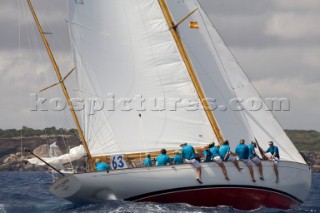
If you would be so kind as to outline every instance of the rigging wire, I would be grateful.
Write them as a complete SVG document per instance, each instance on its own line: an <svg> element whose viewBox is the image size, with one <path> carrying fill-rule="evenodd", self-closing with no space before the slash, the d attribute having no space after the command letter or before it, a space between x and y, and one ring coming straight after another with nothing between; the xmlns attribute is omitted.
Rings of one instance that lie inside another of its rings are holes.
<svg viewBox="0 0 320 213"><path fill-rule="evenodd" d="M218 53L216 46L214 42L206 25L204 24L205 27L208 35L210 39L212 46L214 47L218 57L221 65L223 68L223 70L225 73L229 82L229 83L233 89L232 91L234 96L237 97L237 96L234 90L234 87L233 87L227 71L226 72L226 68L220 57L220 55ZM251 135L254 139L254 134L252 129L245 114L243 112L239 112L243 114L243 118L244 117L247 124L246 126L248 127ZM201 12L199 10L199 14L201 18L203 23L205 23L204 17L203 16ZM215 29L217 29L216 28L212 22L211 23ZM234 58L239 66L240 66L237 60ZM236 116L239 120L241 122L239 117L237 116ZM206 12L204 11L203 11L204 13ZM206 14L205 14L206 16L208 15ZM218 31L217 33L219 34ZM233 113L235 114L234 111Z"/></svg>
<svg viewBox="0 0 320 213"><path fill-rule="evenodd" d="M102 141L99 141L99 137L103 137L102 129L106 129L105 132L108 132L109 135L107 141L104 141L103 143L108 143L108 141L113 141L113 143L107 145L109 148L116 145L121 152L123 151L117 140L117 138L114 130L108 121L106 113L100 113L100 116L97 116L89 115L88 116L89 112L83 109L81 115L82 113L83 122L82 126L84 131L86 132L87 138L89 138L92 143L91 146L93 149L95 143L99 143L100 148L106 148L102 144ZM77 73L78 85L79 89L77 91L78 96L83 100L92 99L92 94L94 97L98 97L96 87L95 89L92 79L94 72L89 73L88 69L86 65L82 63L82 59L80 54L78 51L79 47L77 45L74 41L75 40L74 35L71 30L72 27L70 25L70 37L72 45L74 50L74 54L76 55L78 64L76 64L77 68ZM92 93L90 97L87 97L83 91L89 91L88 94ZM96 125L92 124L96 121ZM102 128L103 125L106 128ZM98 137L98 132L100 134ZM94 122L91 120L95 120ZM101 123L101 125L97 124Z"/></svg>
<svg viewBox="0 0 320 213"><path fill-rule="evenodd" d="M100 123L104 125L105 127L106 125L106 119L105 117L107 116L103 115L101 116L96 116L95 120L96 119L99 125ZM101 126L99 130L98 126L95 125L95 127L96 129L101 131L102 127L101 129ZM98 138L99 141L97 142L103 143L101 142L105 142L105 140L102 140ZM97 131L94 131L90 134L96 134ZM107 127L108 130L109 128L109 130L113 128L109 127ZM104 135L100 134L99 137L100 135L100 137ZM90 121L93 118L89 118ZM92 136L91 138L89 134L89 137L91 140ZM114 143L114 145L117 145L117 143ZM114 132L113 130L113 134L114 136ZM114 137L113 135L112 140ZM87 78L84 79L87 80ZM93 84L89 85L92 86L92 85ZM60 91L59 91L60 93L62 92ZM104 122L103 120L104 117ZM101 143L100 146L101 148ZM45 74L47 74L46 72ZM97 137L96 135L95 137ZM109 136L108 138L110 138ZM46 77L47 79L47 76ZM87 135L88 137L88 134Z"/></svg>
<svg viewBox="0 0 320 213"><path fill-rule="evenodd" d="M142 144L144 150L146 150L145 145L144 129L143 126L142 114L140 112L139 117L139 122L138 120L139 124L138 126L139 130L138 128L139 134L139 141L140 145ZM142 156L142 152L140 150L140 158L141 166L143 166Z"/></svg>
<svg viewBox="0 0 320 213"><path fill-rule="evenodd" d="M237 65L242 71L250 85L251 85L253 90L261 101L266 111L267 109L269 113L274 120L276 124L280 127L282 133L280 134L283 135L290 141L290 140L286 134L283 130L283 129L279 122L273 113L269 109L269 108L258 91L250 80L247 75L243 70L243 69L237 60L233 55L229 48L225 45L225 46L228 50L230 54L235 61ZM254 135L253 131L249 122L247 115L244 112L244 116L246 120L248 126L250 130L253 137L255 138ZM262 129L266 135L268 135L272 140L272 138L275 139L275 137L271 135L270 134L266 129L262 128ZM230 83L230 81L229 76L224 66L224 71L225 71ZM217 33L220 37L222 41L222 38L218 31L216 30ZM200 13L203 23L204 21L204 19L201 13ZM214 24L209 20L213 27L215 28ZM211 35L210 37L211 41L213 44L214 45ZM220 56L219 58L222 64L222 62ZM208 29L206 25L206 29L208 32ZM282 147L284 151L286 149ZM198 1L197 3L201 5ZM203 13L205 13L206 14L204 10ZM297 152L296 148L295 149Z"/></svg>
<svg viewBox="0 0 320 213"><path fill-rule="evenodd" d="M18 27L19 39L18 37L19 41L19 85L20 103L20 107L23 108L22 97L22 75L21 71L22 61L21 41L21 9L20 0L17 0L18 4L19 19L18 21L19 29ZM22 137L23 133L22 122L22 116L20 116L20 128L21 126L20 135L20 154L22 159L23 154L23 150L22 145L23 147L23 141Z"/></svg>
<svg viewBox="0 0 320 213"><path fill-rule="evenodd" d="M37 41L35 40L34 47L33 47L31 39L32 38L29 27L28 26L31 26L31 31L32 29L32 22L29 15L28 14L28 10L26 5L25 4L27 3L23 3L24 14L27 26L26 28L27 35L28 41L29 46L31 50L31 54L33 70L36 78L37 85L40 86L39 83L40 82L35 61L36 55L34 51L34 49L38 50L39 51L39 48L37 44ZM42 120L46 137L47 139L46 124L44 117L44 112L42 112ZM38 54L38 57L42 58L41 57L40 51Z"/></svg>
<svg viewBox="0 0 320 213"><path fill-rule="evenodd" d="M210 80L212 84L215 88L216 90L220 95L225 103L227 104L228 102L226 98L221 91L214 82L215 81L211 79L210 76L207 75L208 79ZM192 55L194 59L199 65L203 70L208 70L204 68L198 59L195 54L193 54L191 50L188 46L189 45L185 44L187 50L189 51L190 55ZM242 123L240 116L238 115L232 110L232 112L235 116L235 118L239 121L237 122Z"/></svg>
<svg viewBox="0 0 320 213"><path fill-rule="evenodd" d="M55 39L57 37L55 37L53 32L54 32L47 23L46 19L45 17L41 17L41 20L43 20L44 26L49 29L49 31L53 33L51 37L49 38L52 38L53 42L49 42L49 40L47 37L48 43L52 44L52 49L53 53L55 56L59 54L55 54L56 50L56 44L57 42L59 47L59 40ZM68 152L68 154L70 150L70 146L68 146L68 143L66 139L66 130L65 133L63 128L60 128L60 132L62 135L62 140L66 149ZM66 123L66 124L70 124L69 119L70 119L66 112L68 110L64 109L61 111L63 111ZM56 120L56 121L60 127L64 126L63 125L58 116L55 116ZM62 93L61 89L56 88L56 90L59 94L59 97L63 97L63 93ZM71 165L72 170L74 170L72 162L70 156L68 156L70 165ZM54 76L53 72L49 72L53 74L51 76L54 78L52 79L56 79L56 76ZM47 74L46 72L46 77L48 83L48 79L50 79ZM53 96L51 91L49 91L51 97ZM66 125L70 128L72 126L68 125ZM61 47L63 46L61 45L60 45ZM56 56L55 58L57 58ZM58 111L57 113L59 113Z"/></svg>
<svg viewBox="0 0 320 213"><path fill-rule="evenodd" d="M33 34L35 42L37 51L38 49L39 55L39 61L40 61L42 57L41 58L40 49L37 40L35 30L33 30ZM61 128L62 138L64 144L67 149L69 149L67 145L67 143L65 139L66 138L65 134L67 133L64 133L63 128ZM58 116L55 116L56 121L60 127L61 125L62 127L61 123L62 124ZM52 78L48 77L48 73L46 72L44 72L44 75L47 82L50 80L47 80ZM66 124L69 124L70 124L68 118L70 117L66 116ZM53 97L53 94L51 90L49 92L49 96L52 97ZM71 162L71 160L69 157L69 161L72 168L73 170L73 166ZM57 89L57 90L60 95L61 97L61 90ZM66 110L63 110L65 114L66 115ZM53 76L53 80L54 79L57 77ZM52 73L51 71L50 73ZM67 125L69 126L71 125ZM54 47L55 49L55 46Z"/></svg>
<svg viewBox="0 0 320 213"><path fill-rule="evenodd" d="M33 69L35 73L35 75L37 82L38 87L39 85L40 79L39 75L37 71L36 65L38 62L39 65L42 59L42 55L40 52L39 42L38 41L36 35L36 31L34 28L32 19L29 14L28 11L27 7L24 2L24 10L26 19L28 24L31 26L29 32L29 27L27 27L27 35L29 44L32 54ZM46 140L50 143L49 141L49 137L47 132L46 123L45 114L43 111L42 116L42 118L44 127L44 131L46 136ZM44 72L47 83L48 81L47 73L45 72ZM50 97L53 97L52 93L53 92L49 91ZM61 124L58 118L56 117L58 123L59 123L60 126ZM68 147L67 146L64 140L64 137L62 137L63 140L66 147ZM37 63L35 61L36 58L37 62ZM40 94L36 94L39 95L40 97ZM72 166L71 162L70 165ZM38 55L38 57L35 56ZM31 39L32 37L32 41ZM36 50L36 54L35 52Z"/></svg>
<svg viewBox="0 0 320 213"><path fill-rule="evenodd" d="M32 29L31 20L30 22L30 17L28 15L28 11L26 6L25 3L22 3L24 14L24 15L26 22L26 26L27 24L26 30L28 41L29 46L31 50L31 57L33 69L37 82L36 84L39 86L39 77L37 71L37 69L35 65L35 57L34 48L32 46L31 36L30 34L28 25L31 26L31 30ZM40 113L42 114L42 121L45 127L44 113ZM45 135L47 136L46 129L44 129L45 131ZM51 177L53 177L52 174ZM45 138L47 139L47 137Z"/></svg>

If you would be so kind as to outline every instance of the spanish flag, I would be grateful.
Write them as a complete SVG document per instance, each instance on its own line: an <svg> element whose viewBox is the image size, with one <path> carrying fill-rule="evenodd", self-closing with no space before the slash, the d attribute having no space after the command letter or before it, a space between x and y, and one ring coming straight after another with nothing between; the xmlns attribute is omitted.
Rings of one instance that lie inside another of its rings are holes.
<svg viewBox="0 0 320 213"><path fill-rule="evenodd" d="M199 29L199 27L198 22L191 21L190 20L189 25L190 28Z"/></svg>

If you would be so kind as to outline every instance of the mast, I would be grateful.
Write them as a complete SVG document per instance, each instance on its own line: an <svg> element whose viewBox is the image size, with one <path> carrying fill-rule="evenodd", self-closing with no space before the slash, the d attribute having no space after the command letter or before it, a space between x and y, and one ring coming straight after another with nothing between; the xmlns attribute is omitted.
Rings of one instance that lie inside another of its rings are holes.
<svg viewBox="0 0 320 213"><path fill-rule="evenodd" d="M82 141L86 151L90 165L92 170L95 171L95 169L93 161L87 144L82 130L78 119L76 114L68 92L64 83L64 80L61 75L60 71L53 54L48 43L39 21L30 0L27 0L27 2L32 14L37 26L39 32L43 41L52 64L57 76L63 92L67 101L70 110L78 131L80 137Z"/></svg>
<svg viewBox="0 0 320 213"><path fill-rule="evenodd" d="M193 83L200 99L205 111L213 130L215 133L217 137L220 144L222 144L223 140L223 136L215 118L212 112L209 104L206 98L192 66L191 61L185 49L180 36L177 30L177 25L175 25L170 13L170 12L165 1L166 0L158 0L159 3L166 20L170 28L170 30L173 36L187 69Z"/></svg>

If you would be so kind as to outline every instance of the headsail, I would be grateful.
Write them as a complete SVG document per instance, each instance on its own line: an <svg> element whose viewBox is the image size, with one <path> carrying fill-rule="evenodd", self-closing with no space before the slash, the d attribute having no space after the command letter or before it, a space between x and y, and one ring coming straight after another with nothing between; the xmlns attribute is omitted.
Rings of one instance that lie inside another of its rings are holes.
<svg viewBox="0 0 320 213"><path fill-rule="evenodd" d="M181 35L189 52L189 54L207 97L216 99L216 104L227 107L226 111L221 110L219 107L213 112L225 137L229 139L233 148L237 145L240 138L244 138L249 141L255 138L259 141L261 146L265 149L267 148L267 141L272 140L276 143L280 150L282 159L304 163L305 162L295 147L285 133L257 92L221 38L203 9L197 0L186 0L182 2L175 0L167 2L172 13L177 20L197 8L199 10L191 16L186 23L182 24L179 29ZM262 101L262 108L259 110L251 110L242 106L243 110L238 111L233 109L239 109L232 100L235 98L246 100L254 98ZM188 21L196 21L200 29L194 30L189 28Z"/></svg>
<svg viewBox="0 0 320 213"><path fill-rule="evenodd" d="M81 145L74 147L69 150L69 153L58 156L50 156L51 145L50 144L49 157L50 158L42 158L44 161L58 168L58 169L63 168L63 164L69 163L73 161L81 159L81 158L86 156L86 152L83 146L84 145ZM30 158L32 159L28 159L28 162L35 165L39 165L41 166L45 165L45 163L37 158Z"/></svg>
<svg viewBox="0 0 320 213"><path fill-rule="evenodd" d="M194 145L203 145L213 141L217 141L204 110L194 110L195 104L191 104L189 100L196 100L198 96L192 83L157 0L128 0L107 1L103 0L87 1L73 1L69 0L70 15L69 20L71 37L77 70L78 90L79 97L93 103L92 98L98 99L95 106L100 112L95 112L92 103L91 108L87 105L81 112L82 124L92 156L121 153L127 153L157 151L162 148L173 149L177 148L181 142L188 142ZM165 109L156 109L151 105L155 98L160 102L165 99ZM146 108L137 105L140 95L146 99L143 103ZM181 99L187 102L175 103L175 99Z"/></svg>

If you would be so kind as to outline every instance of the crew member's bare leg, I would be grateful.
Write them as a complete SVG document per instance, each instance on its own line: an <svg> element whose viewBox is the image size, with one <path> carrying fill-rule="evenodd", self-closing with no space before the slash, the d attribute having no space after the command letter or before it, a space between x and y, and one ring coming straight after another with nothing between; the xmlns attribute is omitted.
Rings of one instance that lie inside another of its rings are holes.
<svg viewBox="0 0 320 213"><path fill-rule="evenodd" d="M227 173L224 163L219 163L221 164L217 164L221 167L223 173L226 180L230 180Z"/></svg>
<svg viewBox="0 0 320 213"><path fill-rule="evenodd" d="M248 166L250 174L251 177L253 182L257 182L256 181L254 177L254 173L252 165L250 166Z"/></svg>
<svg viewBox="0 0 320 213"><path fill-rule="evenodd" d="M240 171L244 168L240 168L239 165L238 161L236 160L235 159L234 164L240 173Z"/></svg>
<svg viewBox="0 0 320 213"><path fill-rule="evenodd" d="M261 180L264 180L263 173L263 169L261 161L258 165L260 177Z"/></svg>
<svg viewBox="0 0 320 213"><path fill-rule="evenodd" d="M280 182L279 181L279 177L278 166L275 162L274 165L274 169L276 176L276 183Z"/></svg>
<svg viewBox="0 0 320 213"><path fill-rule="evenodd" d="M200 183L202 184L201 177L201 168L202 167L198 168L196 173L197 175L196 180Z"/></svg>

